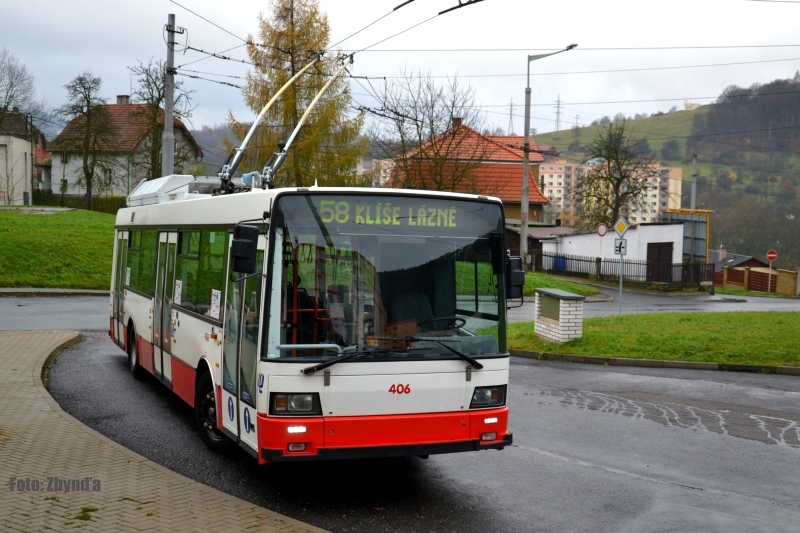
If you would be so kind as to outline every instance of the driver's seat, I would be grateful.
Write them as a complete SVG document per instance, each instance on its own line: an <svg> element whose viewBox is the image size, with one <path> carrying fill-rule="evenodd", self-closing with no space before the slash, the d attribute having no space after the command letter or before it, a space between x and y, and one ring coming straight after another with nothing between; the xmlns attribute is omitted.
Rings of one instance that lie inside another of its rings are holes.
<svg viewBox="0 0 800 533"><path fill-rule="evenodd" d="M400 293L395 295L392 300L390 309L392 322L400 322L415 319L418 325L424 323L433 321L434 317L430 303L427 297L422 293L414 292L408 293Z"/></svg>

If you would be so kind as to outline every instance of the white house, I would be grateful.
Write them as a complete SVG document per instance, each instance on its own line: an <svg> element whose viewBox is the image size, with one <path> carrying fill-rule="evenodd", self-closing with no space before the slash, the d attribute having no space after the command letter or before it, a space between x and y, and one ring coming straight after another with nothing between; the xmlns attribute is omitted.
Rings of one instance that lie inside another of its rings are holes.
<svg viewBox="0 0 800 533"><path fill-rule="evenodd" d="M0 125L0 205L22 205L31 203L33 182L43 178L39 175L44 163L48 156L45 151L45 142L43 134L35 127L30 124L28 114L20 113L17 107L5 112Z"/></svg>
<svg viewBox="0 0 800 533"><path fill-rule="evenodd" d="M98 159L99 163L92 184L93 196L102 195L127 196L140 181L160 177L148 175L146 162L150 145L149 126L144 118L145 104L131 104L128 95L119 95L116 104L102 105L108 120L110 135ZM58 191L71 195L84 195L86 191L82 166L81 148L83 140L83 117L71 120L51 143L53 191ZM175 143L175 174L183 174L203 157L203 152L186 127L177 117L173 120ZM163 109L158 119L163 123Z"/></svg>
<svg viewBox="0 0 800 533"><path fill-rule="evenodd" d="M12 135L0 135L0 205L22 205L25 199L29 197L31 184L31 144L29 140L24 140Z"/></svg>
<svg viewBox="0 0 800 533"><path fill-rule="evenodd" d="M683 257L684 225L681 221L672 223L650 223L631 226L624 234L626 249L625 260L681 263ZM610 227L608 233L602 237L595 231L569 234L542 241L542 251L563 255L594 257L605 259L618 259L619 255L615 254L615 240L621 237Z"/></svg>

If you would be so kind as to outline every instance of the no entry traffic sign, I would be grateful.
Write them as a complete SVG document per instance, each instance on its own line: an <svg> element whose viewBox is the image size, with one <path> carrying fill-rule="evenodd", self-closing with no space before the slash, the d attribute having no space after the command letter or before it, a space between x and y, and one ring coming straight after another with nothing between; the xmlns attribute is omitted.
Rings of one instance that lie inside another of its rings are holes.
<svg viewBox="0 0 800 533"><path fill-rule="evenodd" d="M777 254L776 250L772 249L769 249L766 254L766 258L770 261L775 261L777 258Z"/></svg>

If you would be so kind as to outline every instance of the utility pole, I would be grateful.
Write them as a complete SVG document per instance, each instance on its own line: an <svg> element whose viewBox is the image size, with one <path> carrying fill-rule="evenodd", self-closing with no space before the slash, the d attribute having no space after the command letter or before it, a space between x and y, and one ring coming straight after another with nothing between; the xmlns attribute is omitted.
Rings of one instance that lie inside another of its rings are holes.
<svg viewBox="0 0 800 533"><path fill-rule="evenodd" d="M694 211L696 207L696 187L698 174L697 173L697 153L693 154L692 173L691 191L690 202L690 209Z"/></svg>
<svg viewBox="0 0 800 533"><path fill-rule="evenodd" d="M31 154L31 179L30 184L31 188L30 199L30 205L34 205L35 178L36 172L35 173L36 165L35 167L36 159L36 137L31 113L28 113L28 122L30 130Z"/></svg>
<svg viewBox="0 0 800 533"><path fill-rule="evenodd" d="M174 35L177 33L183 33L183 29L177 30L175 24L175 14L169 14L166 28L167 36L167 62L165 78L164 130L162 140L162 166L161 173L163 177L174 173L174 149L173 114L174 92L174 77L175 73L174 62L174 52L175 44Z"/></svg>
<svg viewBox="0 0 800 533"><path fill-rule="evenodd" d="M513 121L513 107L514 109L513 98L510 102L509 107L509 120L508 124L507 135L512 135L514 130Z"/></svg>
<svg viewBox="0 0 800 533"><path fill-rule="evenodd" d="M560 122L561 106L560 95L559 93L558 98L556 104L556 134L555 138L560 140Z"/></svg>

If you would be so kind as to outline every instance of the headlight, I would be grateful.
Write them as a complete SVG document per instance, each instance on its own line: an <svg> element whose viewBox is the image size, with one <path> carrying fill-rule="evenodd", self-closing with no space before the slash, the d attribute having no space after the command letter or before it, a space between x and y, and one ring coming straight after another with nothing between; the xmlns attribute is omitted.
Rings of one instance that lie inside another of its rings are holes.
<svg viewBox="0 0 800 533"><path fill-rule="evenodd" d="M473 393L470 408L494 407L505 405L506 385L500 386L476 387Z"/></svg>
<svg viewBox="0 0 800 533"><path fill-rule="evenodd" d="M321 407L318 393L276 393L272 392L270 399L270 415L321 415Z"/></svg>

